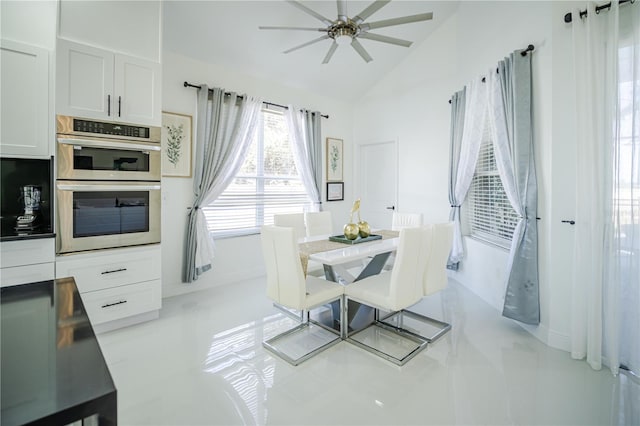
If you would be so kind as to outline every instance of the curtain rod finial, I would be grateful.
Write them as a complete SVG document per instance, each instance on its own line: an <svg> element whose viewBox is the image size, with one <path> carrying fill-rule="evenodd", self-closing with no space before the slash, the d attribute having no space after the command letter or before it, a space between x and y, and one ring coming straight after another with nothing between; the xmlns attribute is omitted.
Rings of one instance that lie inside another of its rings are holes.
<svg viewBox="0 0 640 426"><path fill-rule="evenodd" d="M190 84L186 81L183 83L184 87L188 87L189 85Z"/></svg>

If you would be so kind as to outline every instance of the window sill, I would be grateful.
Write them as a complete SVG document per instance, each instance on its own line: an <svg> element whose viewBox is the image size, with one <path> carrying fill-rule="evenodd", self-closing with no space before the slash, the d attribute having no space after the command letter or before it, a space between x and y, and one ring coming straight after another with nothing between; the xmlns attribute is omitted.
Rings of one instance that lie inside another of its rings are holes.
<svg viewBox="0 0 640 426"><path fill-rule="evenodd" d="M260 235L260 229L249 229L247 230L238 231L216 232L210 232L210 234L214 240L230 239L233 238L249 236L254 235Z"/></svg>

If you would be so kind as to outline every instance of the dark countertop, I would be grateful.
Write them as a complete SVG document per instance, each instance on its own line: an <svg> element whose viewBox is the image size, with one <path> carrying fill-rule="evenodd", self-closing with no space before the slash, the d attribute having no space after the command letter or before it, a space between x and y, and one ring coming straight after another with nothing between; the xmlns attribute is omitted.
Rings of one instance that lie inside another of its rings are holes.
<svg viewBox="0 0 640 426"><path fill-rule="evenodd" d="M8 217L3 217L0 221L0 242L5 241L17 241L29 239L48 238L54 238L55 234L52 230L50 225L42 224L44 225L34 231L26 232L19 232L14 229L15 225L15 216Z"/></svg>
<svg viewBox="0 0 640 426"><path fill-rule="evenodd" d="M1 336L0 357L2 375L0 392L2 425L6 426L30 423L43 424L66 424L99 413L99 424L117 425L116 389L73 278L60 279L1 288L0 293Z"/></svg>

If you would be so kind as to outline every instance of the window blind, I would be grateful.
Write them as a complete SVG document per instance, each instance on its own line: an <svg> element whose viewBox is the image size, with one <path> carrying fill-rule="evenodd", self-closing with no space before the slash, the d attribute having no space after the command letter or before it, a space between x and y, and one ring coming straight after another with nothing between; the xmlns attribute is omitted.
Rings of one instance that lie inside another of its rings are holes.
<svg viewBox="0 0 640 426"><path fill-rule="evenodd" d="M483 138L474 175L467 200L467 220L471 235L506 248L510 247L512 236L519 219L518 215L513 209L502 184L496 164L488 120L486 121L483 132Z"/></svg>
<svg viewBox="0 0 640 426"><path fill-rule="evenodd" d="M299 213L308 209L311 204L305 188L298 175L289 140L288 128L283 115L275 111L264 109L261 115L261 123L244 163L229 186L217 200L202 209L207 221L208 229L218 236L242 235L258 232L261 226L273 224L274 214Z"/></svg>

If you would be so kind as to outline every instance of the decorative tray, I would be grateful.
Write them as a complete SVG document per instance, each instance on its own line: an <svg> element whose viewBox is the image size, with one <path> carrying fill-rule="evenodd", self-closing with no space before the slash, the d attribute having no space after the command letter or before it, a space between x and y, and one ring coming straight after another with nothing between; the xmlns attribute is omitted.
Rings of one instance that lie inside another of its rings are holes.
<svg viewBox="0 0 640 426"><path fill-rule="evenodd" d="M359 236L354 240L348 240L345 235L340 235L330 236L329 239L331 241L338 242L346 244L352 244L350 245L361 243L382 239L382 235L372 234L367 237L363 238Z"/></svg>

